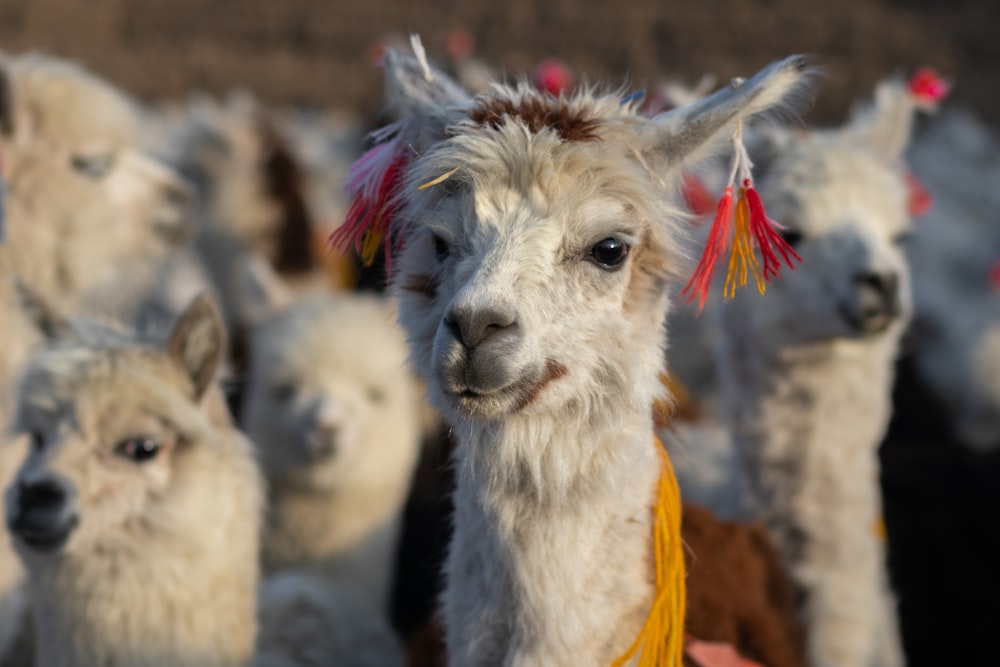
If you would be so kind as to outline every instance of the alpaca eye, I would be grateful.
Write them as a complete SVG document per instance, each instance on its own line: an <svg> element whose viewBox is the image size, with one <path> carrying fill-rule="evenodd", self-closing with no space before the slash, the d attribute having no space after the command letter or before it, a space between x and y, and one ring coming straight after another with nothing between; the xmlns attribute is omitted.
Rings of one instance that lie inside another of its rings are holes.
<svg viewBox="0 0 1000 667"><path fill-rule="evenodd" d="M783 229L778 229L779 233L786 243L793 248L799 244L803 239L802 233L790 228L785 228Z"/></svg>
<svg viewBox="0 0 1000 667"><path fill-rule="evenodd" d="M112 168L114 161L114 157L112 153L88 154L76 154L70 157L71 166L77 171L91 179L97 180L103 178Z"/></svg>
<svg viewBox="0 0 1000 667"><path fill-rule="evenodd" d="M386 396L384 391L378 388L374 387L369 387L367 390L367 396L370 402L377 404L384 402Z"/></svg>
<svg viewBox="0 0 1000 667"><path fill-rule="evenodd" d="M294 385L289 383L283 383L274 386L271 391L273 399L279 403L285 403L291 400L297 391Z"/></svg>
<svg viewBox="0 0 1000 667"><path fill-rule="evenodd" d="M156 457L160 449L160 445L154 439L147 437L137 437L125 440L119 443L115 449L116 453L123 457L139 463L145 462L151 460Z"/></svg>
<svg viewBox="0 0 1000 667"><path fill-rule="evenodd" d="M32 450L36 451L40 451L44 448L45 442L44 436L41 432L37 431L32 431L30 434L30 443Z"/></svg>
<svg viewBox="0 0 1000 667"><path fill-rule="evenodd" d="M590 255L597 264L603 268L608 269L615 269L619 268L627 256L629 251L629 246L622 240L614 237L610 237L600 241L592 247Z"/></svg>
<svg viewBox="0 0 1000 667"><path fill-rule="evenodd" d="M450 250L446 241L436 234L433 237L434 250L438 261L443 261L449 254Z"/></svg>

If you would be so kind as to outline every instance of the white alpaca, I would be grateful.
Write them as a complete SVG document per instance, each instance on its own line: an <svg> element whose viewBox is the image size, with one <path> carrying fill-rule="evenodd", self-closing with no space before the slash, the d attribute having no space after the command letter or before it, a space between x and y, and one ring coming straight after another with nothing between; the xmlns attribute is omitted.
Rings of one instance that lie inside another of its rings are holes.
<svg viewBox="0 0 1000 667"><path fill-rule="evenodd" d="M389 94L409 126L402 133L408 165L402 190L401 253L394 261L394 281L415 367L427 383L431 400L452 424L458 441L455 531L447 564L443 609L450 665L606 665L625 653L642 628L656 593L652 568L653 499L661 469L653 437L652 403L662 392L660 384L669 284L680 273L677 214L670 197L682 167L716 147L733 129L736 117L766 110L803 90L807 76L800 57L776 63L754 78L690 106L649 121L615 95L601 96L587 92L559 99L519 87L497 86L484 96L468 101L453 83L415 61L392 53L387 59Z"/></svg>
<svg viewBox="0 0 1000 667"><path fill-rule="evenodd" d="M952 111L933 121L913 145L908 157L914 172L934 198L929 212L917 222L908 252L913 268L915 328L913 359L918 373L933 395L945 405L959 441L976 451L992 451L1000 446L1000 279L990 272L1000 265L1000 224L995 220L1000 201L995 185L1000 177L1000 164L997 159L1000 137L968 112Z"/></svg>
<svg viewBox="0 0 1000 667"><path fill-rule="evenodd" d="M406 367L407 345L394 320L394 311L385 301L374 296L319 294L291 300L261 262L255 266L257 290L270 313L252 330L247 391L241 423L257 447L270 485L269 516L263 544L264 566L269 570L302 567L318 570L328 578L354 589L375 608L387 608L400 526L400 513L410 487L422 435L420 390Z"/></svg>
<svg viewBox="0 0 1000 667"><path fill-rule="evenodd" d="M911 314L910 274L900 243L909 230L908 193L901 163L915 104L902 81L881 84L874 104L842 129L823 131L774 131L762 136L751 153L758 164L760 194L772 217L787 228L783 233L802 256L802 266L776 283L763 300L741 293L732 304L720 306L719 364L722 413L733 433L733 455L740 459L749 514L766 522L802 595L801 610L808 629L808 653L812 665L846 667L902 665L894 601L887 589L884 545L876 533L881 514L877 450L888 425L894 369L900 338Z"/></svg>
<svg viewBox="0 0 1000 667"><path fill-rule="evenodd" d="M6 434L13 406L13 383L38 336L22 315L9 279L16 274L53 299L66 304L80 303L88 292L116 282L124 258L147 262L162 255L184 232L186 191L176 176L135 151L135 123L130 102L110 85L71 63L36 55L3 58L0 62L0 97L6 102L0 110L0 143L6 187L6 239L0 245L0 319L3 323L3 345L0 349L0 429ZM4 530L0 529L0 657L23 608L17 586L22 576ZM7 486L28 445L23 439L10 442L6 435L0 437L0 482Z"/></svg>
<svg viewBox="0 0 1000 667"><path fill-rule="evenodd" d="M213 376L223 354L223 330L217 310L208 298L200 298L182 315L165 345L151 345L115 331L73 326L35 299L28 302L37 323L52 342L32 357L21 388L16 428L29 436L33 447L8 492L7 522L28 575L35 627L36 664L51 667L107 665L245 666L252 657L256 633L257 555L264 489L249 443L232 424Z"/></svg>

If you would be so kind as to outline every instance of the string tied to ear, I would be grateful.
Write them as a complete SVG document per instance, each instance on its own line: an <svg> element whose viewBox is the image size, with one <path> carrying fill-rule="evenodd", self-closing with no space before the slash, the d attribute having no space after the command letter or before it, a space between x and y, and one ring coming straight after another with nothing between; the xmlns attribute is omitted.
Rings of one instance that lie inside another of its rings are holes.
<svg viewBox="0 0 1000 667"><path fill-rule="evenodd" d="M779 276L782 263L794 270L796 261L801 263L801 258L779 233L781 226L767 216L752 177L752 164L742 138L742 121L738 121L733 137L733 153L728 180L718 204L705 248L691 278L681 293L689 303L697 299L699 313L704 308L718 261L728 247L730 251L723 293L726 300L734 298L736 289L745 285L751 275L759 293L764 295L768 281Z"/></svg>

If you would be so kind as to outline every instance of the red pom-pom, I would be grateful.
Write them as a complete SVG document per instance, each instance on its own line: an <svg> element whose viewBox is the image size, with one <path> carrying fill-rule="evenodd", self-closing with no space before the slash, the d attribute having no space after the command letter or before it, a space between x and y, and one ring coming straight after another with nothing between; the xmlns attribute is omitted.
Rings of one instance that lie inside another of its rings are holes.
<svg viewBox="0 0 1000 667"><path fill-rule="evenodd" d="M716 205L713 197L702 179L692 174L685 174L683 178L682 193L685 204L689 211L700 217L706 216L714 209Z"/></svg>
<svg viewBox="0 0 1000 667"><path fill-rule="evenodd" d="M1000 291L1000 260L996 260L991 267L989 274L989 283L992 288L997 291Z"/></svg>
<svg viewBox="0 0 1000 667"><path fill-rule="evenodd" d="M920 182L911 172L907 171L904 176L908 191L908 198L907 205L909 214L913 217L918 217L927 213L930 209L933 203L932 196Z"/></svg>
<svg viewBox="0 0 1000 667"><path fill-rule="evenodd" d="M681 293L689 303L697 298L698 302L698 313L702 310L707 299L716 264L728 244L729 236L729 231L732 226L733 198L732 186L727 186L724 191L718 203L717 210L702 256L690 280L683 289Z"/></svg>
<svg viewBox="0 0 1000 667"><path fill-rule="evenodd" d="M928 104L934 104L944 99L950 92L951 84L940 76L934 69L924 67L917 70L909 81L908 87L912 95L920 102Z"/></svg>
<svg viewBox="0 0 1000 667"><path fill-rule="evenodd" d="M567 66L558 60L551 59L541 62L536 70L534 78L535 86L539 89L554 95L558 95L569 90L572 84L572 76Z"/></svg>

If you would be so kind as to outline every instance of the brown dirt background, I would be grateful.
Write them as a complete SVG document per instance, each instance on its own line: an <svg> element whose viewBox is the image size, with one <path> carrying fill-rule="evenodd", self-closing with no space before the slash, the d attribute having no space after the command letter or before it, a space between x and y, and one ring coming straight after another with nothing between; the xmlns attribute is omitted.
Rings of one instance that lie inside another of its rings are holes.
<svg viewBox="0 0 1000 667"><path fill-rule="evenodd" d="M323 104L372 111L378 108L381 84L367 57L373 42L389 34L421 33L432 58L442 56L447 32L464 27L476 38L478 56L510 73L524 72L544 57L558 56L593 80L629 81L636 88L648 86L667 73L693 80L703 72L715 72L723 81L790 53L810 52L826 72L819 100L808 119L819 122L838 122L856 96L865 93L883 75L929 63L956 81L955 100L971 104L992 123L1000 125L1000 3L995 0L685 0L439 0L435 2L389 0L0 0L0 48L12 52L34 49L78 59L143 99L174 97L196 88L219 92L235 87L249 88L270 104Z"/></svg>

